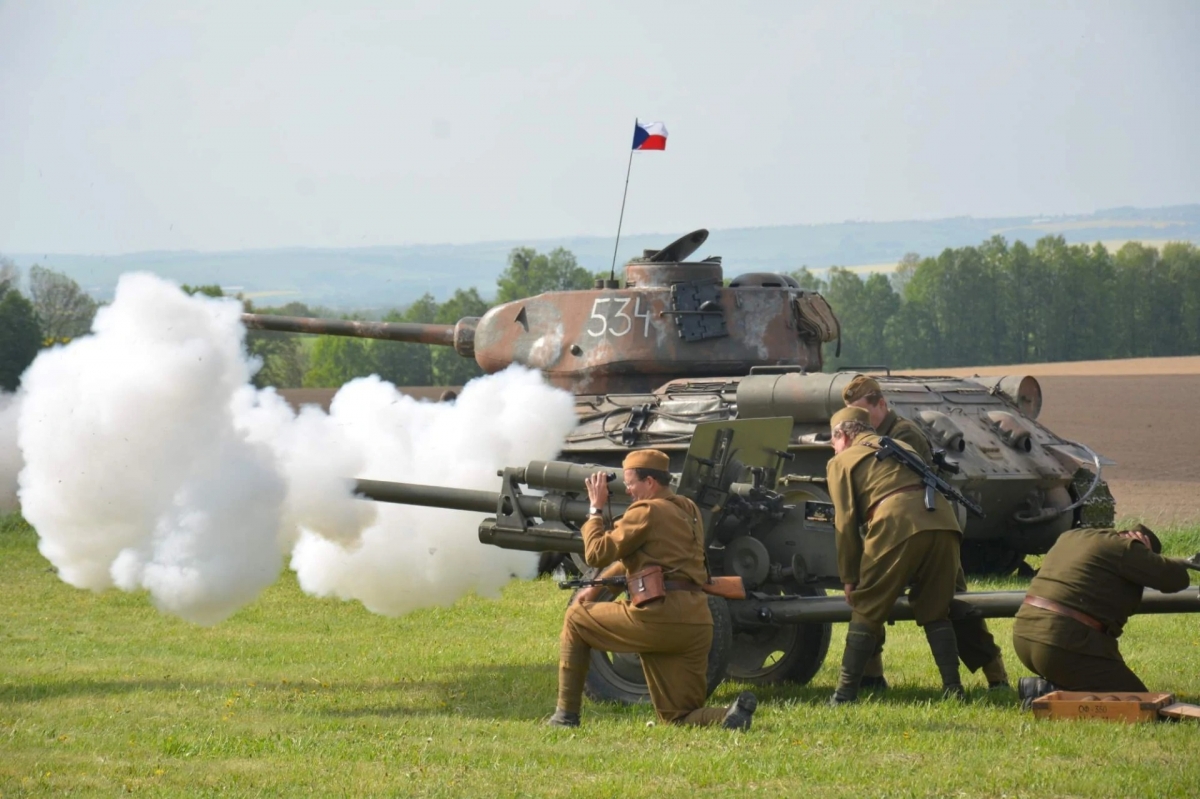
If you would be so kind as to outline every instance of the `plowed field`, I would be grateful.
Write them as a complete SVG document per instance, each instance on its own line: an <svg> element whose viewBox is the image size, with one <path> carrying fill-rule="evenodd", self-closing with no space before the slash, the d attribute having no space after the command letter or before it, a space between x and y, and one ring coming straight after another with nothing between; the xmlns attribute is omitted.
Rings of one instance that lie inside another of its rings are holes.
<svg viewBox="0 0 1200 799"><path fill-rule="evenodd" d="M1200 523L1200 357L1040 364L969 369L922 370L926 374L1035 374L1042 387L1044 401L1040 421L1061 436L1085 443L1118 464L1103 470L1116 499L1118 518L1142 521L1151 526ZM281 391L290 402L328 405L333 390L310 389Z"/></svg>

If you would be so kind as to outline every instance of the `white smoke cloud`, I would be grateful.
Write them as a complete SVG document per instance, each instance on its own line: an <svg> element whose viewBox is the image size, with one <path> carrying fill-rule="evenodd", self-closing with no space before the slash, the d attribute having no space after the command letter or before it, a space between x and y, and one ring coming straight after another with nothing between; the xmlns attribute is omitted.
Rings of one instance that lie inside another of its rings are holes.
<svg viewBox="0 0 1200 799"><path fill-rule="evenodd" d="M497 469L507 465L522 466L531 460L553 458L576 421L570 394L547 388L538 373L515 366L507 371L468 383L454 405L422 403L398 393L394 387L373 377L343 386L331 404L331 416L367 457L365 478L498 491ZM424 606L449 604L470 590L491 597L513 576L528 577L535 575L537 559L533 553L503 550L478 543L477 528L483 514L395 505L380 505L378 522L363 533L360 547L346 550L315 535L302 535L290 561L305 592L359 600L373 612L396 615Z"/></svg>
<svg viewBox="0 0 1200 799"><path fill-rule="evenodd" d="M24 460L18 487L23 513L40 535L39 547L65 581L80 588L147 590L158 608L198 623L213 623L230 615L276 579L288 552L306 592L359 600L376 612L396 614L424 605L449 603L471 590L490 596L514 575L531 576L537 558L478 544L476 531L481 514L386 506L352 498L350 476L497 490L497 468L554 457L575 421L570 394L546 386L539 374L519 367L469 383L455 404L418 403L376 377L352 382L335 397L329 416L312 406L297 414L272 390L257 391L248 382L255 366L245 357L238 302L189 296L152 275L124 275L112 305L98 312L92 335L41 353L23 379L16 437ZM3 454L4 408L0 407L0 458ZM3 464L0 460L0 501L3 497Z"/></svg>
<svg viewBox="0 0 1200 799"><path fill-rule="evenodd" d="M199 623L213 623L226 617L276 579L283 559L276 539L287 487L268 446L250 441L235 428L230 399L247 384L252 371L241 349L240 303L189 297L153 275L122 276L113 304L98 311L91 335L41 353L24 375L18 441L26 462L19 481L23 513L40 535L39 548L69 584L98 591L115 585L125 590L148 589L157 607Z"/></svg>

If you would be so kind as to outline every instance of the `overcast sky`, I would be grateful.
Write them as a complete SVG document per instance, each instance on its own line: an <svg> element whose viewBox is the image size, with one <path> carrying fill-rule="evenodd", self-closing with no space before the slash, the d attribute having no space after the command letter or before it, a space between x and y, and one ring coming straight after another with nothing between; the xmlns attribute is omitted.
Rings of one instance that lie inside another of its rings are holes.
<svg viewBox="0 0 1200 799"><path fill-rule="evenodd" d="M621 2L180 2L0 0L0 252L116 253L152 249L231 249L288 246L348 246L521 239L615 232L635 116L667 123L668 150L635 154L624 229L639 232L840 221L1088 212L1102 207L1200 203L1200 1L995 3Z"/></svg>

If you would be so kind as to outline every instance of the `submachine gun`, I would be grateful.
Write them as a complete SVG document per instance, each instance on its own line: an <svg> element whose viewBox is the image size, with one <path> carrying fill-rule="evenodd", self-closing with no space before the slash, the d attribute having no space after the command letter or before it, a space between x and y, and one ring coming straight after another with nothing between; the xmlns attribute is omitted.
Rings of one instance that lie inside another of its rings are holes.
<svg viewBox="0 0 1200 799"><path fill-rule="evenodd" d="M892 457L921 477L924 488L924 501L926 510L931 511L935 510L935 491L942 494L950 501L959 503L971 513L981 519L985 517L982 507L968 498L955 487L943 479L935 472L917 455L899 444L893 439L887 436L881 436L874 458L881 461Z"/></svg>

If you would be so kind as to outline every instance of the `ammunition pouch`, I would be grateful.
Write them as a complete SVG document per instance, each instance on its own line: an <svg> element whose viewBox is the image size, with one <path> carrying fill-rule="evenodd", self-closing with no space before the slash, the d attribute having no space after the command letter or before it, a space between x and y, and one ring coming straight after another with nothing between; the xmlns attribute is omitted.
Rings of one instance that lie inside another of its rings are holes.
<svg viewBox="0 0 1200 799"><path fill-rule="evenodd" d="M628 575L626 579L626 589L630 598L630 603L635 607L641 607L655 601L662 599L666 596L666 587L662 567L657 565L653 565L635 573Z"/></svg>

